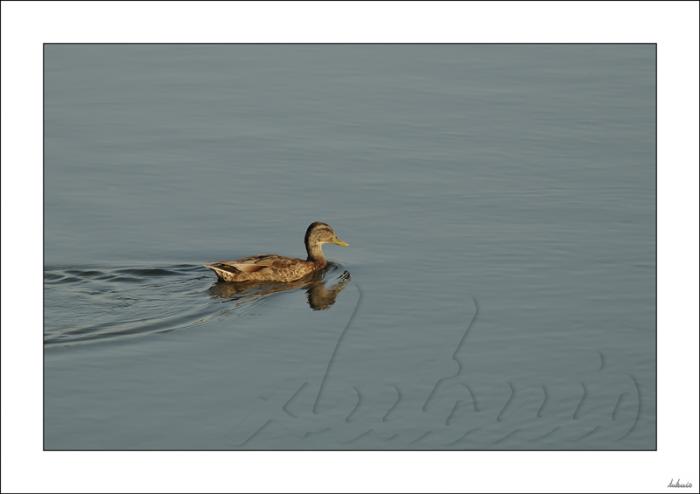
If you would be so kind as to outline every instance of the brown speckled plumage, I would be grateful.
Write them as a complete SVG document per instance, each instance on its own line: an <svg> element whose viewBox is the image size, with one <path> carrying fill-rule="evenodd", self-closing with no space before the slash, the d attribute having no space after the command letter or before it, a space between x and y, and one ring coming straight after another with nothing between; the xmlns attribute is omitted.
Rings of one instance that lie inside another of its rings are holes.
<svg viewBox="0 0 700 494"><path fill-rule="evenodd" d="M233 260L214 262L205 266L214 271L220 280L231 282L276 282L287 283L302 279L324 268L327 263L322 248L323 243L332 243L342 246L349 245L338 238L335 232L329 225L319 222L314 222L307 229L305 236L305 243L308 256L306 260L281 256L274 254L251 256Z"/></svg>

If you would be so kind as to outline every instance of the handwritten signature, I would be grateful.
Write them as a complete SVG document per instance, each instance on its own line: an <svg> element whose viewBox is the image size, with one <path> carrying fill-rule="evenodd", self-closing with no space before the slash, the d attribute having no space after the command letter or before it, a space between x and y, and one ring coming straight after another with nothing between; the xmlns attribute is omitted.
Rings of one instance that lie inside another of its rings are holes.
<svg viewBox="0 0 700 494"><path fill-rule="evenodd" d="M676 479L675 483L674 484L674 479L672 478L669 483L667 487L680 488L692 488L692 484L691 482L681 483L680 479Z"/></svg>

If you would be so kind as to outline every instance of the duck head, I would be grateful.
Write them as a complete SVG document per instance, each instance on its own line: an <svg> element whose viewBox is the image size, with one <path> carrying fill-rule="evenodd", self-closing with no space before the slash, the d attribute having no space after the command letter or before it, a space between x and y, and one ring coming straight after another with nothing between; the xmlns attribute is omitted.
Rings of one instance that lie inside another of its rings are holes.
<svg viewBox="0 0 700 494"><path fill-rule="evenodd" d="M313 222L307 229L305 236L305 244L308 256L307 260L323 266L327 264L322 248L323 244L334 244L343 247L348 247L348 243L340 239L332 227L325 223L321 222Z"/></svg>

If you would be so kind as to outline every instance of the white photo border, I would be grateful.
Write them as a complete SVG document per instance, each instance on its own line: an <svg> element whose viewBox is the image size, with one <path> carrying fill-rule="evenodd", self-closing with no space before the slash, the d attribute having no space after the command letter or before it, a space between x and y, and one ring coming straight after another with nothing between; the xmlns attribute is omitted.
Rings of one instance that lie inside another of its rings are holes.
<svg viewBox="0 0 700 494"><path fill-rule="evenodd" d="M698 204L698 2L2 2L2 446L2 492L398 492L656 492L664 490L671 479L694 484L682 492L698 492ZM61 42L192 42L437 43L657 43L657 433L657 451L607 452L168 452L43 452L42 336L43 150L42 66L43 44Z"/></svg>

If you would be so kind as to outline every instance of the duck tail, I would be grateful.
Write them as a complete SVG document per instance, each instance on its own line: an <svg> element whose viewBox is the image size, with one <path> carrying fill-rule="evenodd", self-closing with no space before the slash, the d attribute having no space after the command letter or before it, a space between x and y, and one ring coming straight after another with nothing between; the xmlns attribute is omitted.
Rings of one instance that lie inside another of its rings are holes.
<svg viewBox="0 0 700 494"><path fill-rule="evenodd" d="M209 263L202 265L205 267L212 270L217 276L221 280L225 281L229 280L231 274L235 274L239 272L237 269L232 266L225 265L221 263Z"/></svg>

